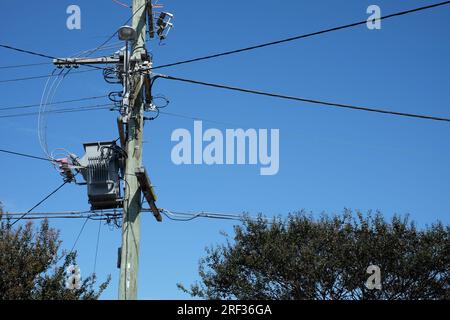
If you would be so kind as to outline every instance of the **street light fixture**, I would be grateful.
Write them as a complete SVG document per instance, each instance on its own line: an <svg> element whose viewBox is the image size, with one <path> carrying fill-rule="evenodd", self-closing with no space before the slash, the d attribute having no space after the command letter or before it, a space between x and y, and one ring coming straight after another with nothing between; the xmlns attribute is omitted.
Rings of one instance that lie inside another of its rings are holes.
<svg viewBox="0 0 450 320"><path fill-rule="evenodd" d="M129 26L126 25L119 28L118 33L119 39L123 41L131 41L136 40L137 36L136 31L135 29Z"/></svg>
<svg viewBox="0 0 450 320"><path fill-rule="evenodd" d="M124 113L128 113L129 93L129 71L130 65L129 46L129 42L137 40L137 33L135 29L129 26L125 25L125 26L120 27L118 31L118 35L119 39L126 42L124 62L124 70L125 72L123 84L124 84L123 97L123 107L126 112Z"/></svg>

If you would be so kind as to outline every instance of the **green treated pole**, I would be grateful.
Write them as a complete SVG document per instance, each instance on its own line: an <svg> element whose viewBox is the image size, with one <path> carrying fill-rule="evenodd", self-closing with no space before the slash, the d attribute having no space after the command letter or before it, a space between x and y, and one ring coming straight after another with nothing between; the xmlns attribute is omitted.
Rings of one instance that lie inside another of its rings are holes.
<svg viewBox="0 0 450 320"><path fill-rule="evenodd" d="M127 86L131 93L130 102L130 108L127 129L128 136L126 148L128 156L126 161L125 178L125 195L123 209L122 244L120 266L119 300L137 300L137 292L141 230L140 222L141 202L141 193L135 173L136 169L141 167L142 161L143 113L142 94L142 80L139 73L132 73L134 87ZM132 27L136 30L137 38L132 45L131 66L132 70L139 66L139 63L133 63L145 52L146 38L146 0L133 0L133 15Z"/></svg>

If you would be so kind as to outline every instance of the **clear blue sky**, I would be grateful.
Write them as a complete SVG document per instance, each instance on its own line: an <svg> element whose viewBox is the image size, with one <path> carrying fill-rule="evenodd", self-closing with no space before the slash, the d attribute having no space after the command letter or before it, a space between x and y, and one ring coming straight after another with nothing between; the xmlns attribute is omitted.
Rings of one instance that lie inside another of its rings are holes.
<svg viewBox="0 0 450 320"><path fill-rule="evenodd" d="M450 210L450 149L447 140L450 136L450 125L446 123L335 109L200 87L163 80L157 83L156 92L166 95L172 101L167 111L231 123L246 128L280 128L280 172L274 176L259 176L259 166L175 166L170 159L172 131L178 128L192 129L194 121L161 115L159 119L146 125L144 161L155 184L160 207L193 212L204 210L218 212L283 215L303 208L315 212L341 212L345 207L362 210L379 209L388 217L396 213L408 214L422 227L439 219L448 225ZM450 59L449 26L450 10L448 6L383 22L381 31L370 31L364 26L281 45L218 59L165 69L165 74L276 92L310 98L450 117ZM285 1L176 1L166 0L165 9L175 14L175 27L164 46L151 43L155 64L162 64L319 30L365 19L367 6L377 3L386 14L428 4L434 1L351 0ZM56 56L69 56L98 45L130 16L130 11L109 0L44 0L40 1L0 1L0 42ZM175 287L177 282L189 284L198 279L198 262L207 246L225 242L220 230L232 234L232 221L198 220L189 223L166 221L158 225L150 214L143 214L139 293L141 299L188 298ZM1 175L0 199L11 212L25 211L60 184L62 180L48 163L0 155ZM49 149L65 148L82 156L82 142L116 139L115 113L106 111L49 115L48 134ZM1 148L43 156L36 134L37 117L0 119ZM117 295L118 270L116 266L117 248L120 244L120 231L102 226L97 269L100 280L112 274L112 282L102 298L116 299ZM56 93L54 101L105 94L119 87L106 84L99 72L69 76ZM39 102L45 79L0 84L1 107ZM89 209L85 187L68 185L44 204L39 211L76 210ZM82 274L92 273L98 223L90 221L77 246ZM84 220L51 221L52 226L60 229L64 248L71 248ZM52 70L50 65L0 71L0 80L46 74ZM0 66L47 61L40 58L0 49ZM80 5L82 12L82 30L66 30L66 7L71 4ZM203 127L226 127L205 123Z"/></svg>

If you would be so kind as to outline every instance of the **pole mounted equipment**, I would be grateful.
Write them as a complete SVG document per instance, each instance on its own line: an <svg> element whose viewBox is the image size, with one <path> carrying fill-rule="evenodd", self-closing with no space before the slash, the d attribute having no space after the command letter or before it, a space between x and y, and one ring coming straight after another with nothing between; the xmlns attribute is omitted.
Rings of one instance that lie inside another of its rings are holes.
<svg viewBox="0 0 450 320"><path fill-rule="evenodd" d="M73 159L74 163L81 167L80 171L87 184L89 202L91 205L91 210L110 209L114 209L122 206L123 200L120 190L120 176L124 171L124 164L126 157L126 153L114 142L101 142L85 143L84 147L86 154L80 159Z"/></svg>
<svg viewBox="0 0 450 320"><path fill-rule="evenodd" d="M156 196L147 171L142 164L144 118L144 112L158 110L153 101L153 97L151 93L152 59L146 48L146 36L148 28L151 39L157 34L160 40L164 40L172 27L173 14L164 12L160 15L155 28L153 18L153 6L150 0L132 0L132 24L120 27L117 32L118 38L125 43L125 49L111 56L95 58L53 58L53 63L58 67L77 67L81 65L92 65L105 64L105 67L92 66L103 70L103 76L108 83L123 85L123 91L113 92L108 96L120 112L117 123L119 133L120 147L113 141L84 143L85 155L80 159L74 155L70 155L70 168L82 173L86 182L89 201L93 210L123 207L122 226L122 245L119 249L118 265L120 269L119 292L119 299L128 300L137 300L137 290L139 262L142 201L143 194L157 221L162 222L161 212L156 205ZM124 194L121 193L121 185L124 189ZM65 169L63 163L61 170Z"/></svg>
<svg viewBox="0 0 450 320"><path fill-rule="evenodd" d="M119 40L126 41L132 41L136 40L137 34L135 29L129 26L123 26L119 28L118 33Z"/></svg>
<svg viewBox="0 0 450 320"><path fill-rule="evenodd" d="M168 34L173 27L173 23L171 21L173 20L174 16L173 14L166 12L161 12L161 13L157 21L157 34L159 38L161 41L166 39L168 35Z"/></svg>

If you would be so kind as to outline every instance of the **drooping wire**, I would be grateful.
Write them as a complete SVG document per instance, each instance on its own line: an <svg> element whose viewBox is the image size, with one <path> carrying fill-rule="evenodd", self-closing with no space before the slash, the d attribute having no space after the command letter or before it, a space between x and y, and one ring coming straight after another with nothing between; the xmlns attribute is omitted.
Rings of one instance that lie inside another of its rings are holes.
<svg viewBox="0 0 450 320"><path fill-rule="evenodd" d="M340 26L320 31L296 36L288 38L270 42L252 46L238 49L210 55L205 56L162 65L156 66L152 68L153 70L170 67L216 58L235 54L253 50L263 48L280 44L294 41L311 37L336 31L354 27L367 24L367 20L363 20L358 22ZM380 17L376 21L386 20L391 18L409 14L433 8L450 4L450 0L442 2L417 8L399 12Z"/></svg>
<svg viewBox="0 0 450 320"><path fill-rule="evenodd" d="M19 48L3 44L0 44L0 47L14 51L32 55L37 56L44 58L60 61L67 61L67 59L59 58L45 54L32 51ZM84 66L99 70L101 70L104 68L89 64L85 64ZM97 50L101 48L96 48Z"/></svg>
<svg viewBox="0 0 450 320"><path fill-rule="evenodd" d="M47 99L42 109L42 114L45 114L47 108L53 101L58 89L63 81L66 77L71 71L73 69L69 69L59 77L55 79L56 83L56 84L50 91L47 97ZM48 146L47 133L47 121L48 119L45 115L43 118L43 127L41 127L42 133L44 148L45 148L44 152L49 156Z"/></svg>
<svg viewBox="0 0 450 320"><path fill-rule="evenodd" d="M104 69L103 74L104 80L109 84L118 84L122 83L122 82L118 75L119 73L116 67L109 67Z"/></svg>
<svg viewBox="0 0 450 320"><path fill-rule="evenodd" d="M234 123L225 122L209 119L203 118L205 117L200 117L189 115L176 113L163 111L160 111L160 114L183 119L198 121L209 122L209 123L221 125L225 126L238 127L244 127L243 125Z"/></svg>
<svg viewBox="0 0 450 320"><path fill-rule="evenodd" d="M23 77L19 78L7 79L0 80L0 83L8 83L22 81L34 80L46 78L50 76L57 76L55 75L39 75L37 76ZM123 46L111 45L110 46L106 46L100 49L92 49L81 51L81 52L74 55L71 57L76 57L81 55L85 53L88 53L88 57L94 50L98 51L102 50L108 50L114 48L120 48ZM104 67L100 67L89 65L83 65L85 66L92 67L92 69L84 70L73 71L70 73L71 75L76 74L80 74L95 71L108 69ZM5 68L22 67L36 65L51 65L54 63L42 63L38 64L21 65L15 66L6 66L2 68ZM78 66L74 67L78 69Z"/></svg>
<svg viewBox="0 0 450 320"><path fill-rule="evenodd" d="M164 215L171 220L176 221L186 222L194 220L200 218L206 218L222 220L229 220L242 222L247 219L254 220L258 219L245 214L236 214L218 213L214 213L202 211L198 213L194 213L182 212L173 211L161 208L160 211ZM146 212L151 211L150 209L145 209L142 211Z"/></svg>
<svg viewBox="0 0 450 320"><path fill-rule="evenodd" d="M57 263L62 260L62 259L64 256L68 256L72 254L73 253L76 246L81 236L87 223L90 219L88 218L86 218L75 240L71 248L71 249L67 255L61 255L61 256L57 261Z"/></svg>
<svg viewBox="0 0 450 320"><path fill-rule="evenodd" d="M39 108L38 119L38 124L37 131L39 144L41 148L48 158L51 159L45 147L44 142L44 138L42 135L43 131L42 127L44 124L43 119L41 118L44 105L48 98L49 93L47 92L49 83L52 78L49 76L46 82L41 96L41 100ZM57 70L57 68L54 68L52 72L51 76L53 76ZM60 77L64 70L60 70L60 71L57 76L58 78ZM53 87L55 83L56 79L52 79L54 80L50 88L54 88Z"/></svg>
<svg viewBox="0 0 450 320"><path fill-rule="evenodd" d="M0 69L8 69L19 68L28 67L39 66L46 65L50 65L53 63L45 62L43 63L36 63L24 64L14 65L0 66Z"/></svg>
<svg viewBox="0 0 450 320"><path fill-rule="evenodd" d="M56 59L55 57L45 54L19 48L11 46L4 44L0 44L0 47L11 50L27 54L37 56L44 58L51 59Z"/></svg>
<svg viewBox="0 0 450 320"><path fill-rule="evenodd" d="M105 110L113 111L114 110L119 110L110 103L105 103L107 104L102 104L86 106L81 107L67 108L47 111L43 114L47 115L50 114L59 114L72 113L92 111ZM32 116L39 115L39 112L30 112L28 113L22 113L3 115L0 116L0 119L12 118Z"/></svg>
<svg viewBox="0 0 450 320"><path fill-rule="evenodd" d="M103 95L99 96L93 96L81 98L66 100L61 101L53 102L47 105L57 105L70 103L75 102L80 102L85 101L96 100L107 97L107 95ZM21 109L25 109L29 108L38 107L40 106L39 102L38 104L32 104L15 106L5 107L0 107L0 111L12 110Z"/></svg>
<svg viewBox="0 0 450 320"><path fill-rule="evenodd" d="M126 8L131 8L133 7L129 5L122 2L118 0L111 0L114 2L117 4L118 4Z"/></svg>
<svg viewBox="0 0 450 320"><path fill-rule="evenodd" d="M121 48L123 47L123 42L119 41L121 42L115 42L109 45L106 45L102 47L99 49L96 47L90 49L84 50L72 56L77 57L78 57L82 55L86 55L89 56L94 52L103 51L112 49Z"/></svg>
<svg viewBox="0 0 450 320"><path fill-rule="evenodd" d="M33 159L45 161L50 161L50 162L52 161L47 158L40 157L27 154L21 153L16 152L2 149L0 149L0 153L1 152L13 155L30 158Z"/></svg>
<svg viewBox="0 0 450 320"><path fill-rule="evenodd" d="M41 98L41 105L39 109L38 122L38 137L41 147L46 155L51 159L48 149L47 138L46 121L46 117L42 117L42 114L46 114L45 112L48 105L51 105L58 89L62 82L65 78L73 69L69 68L67 72L60 77L59 81L54 88L55 80L50 88L50 92L47 94L46 99L43 104ZM106 46L102 44L102 46L87 50L72 56L72 58L84 53L88 52L88 56ZM44 89L43 96L44 98L45 92L48 84L48 80ZM55 68L52 74L55 72L56 68ZM59 75L61 76L62 70ZM103 70L105 68L99 68Z"/></svg>
<svg viewBox="0 0 450 320"><path fill-rule="evenodd" d="M0 66L0 69L10 69L19 68L30 67L48 65L53 65L53 63L51 62L41 62L43 63L38 63L22 64L14 65ZM123 46L121 41L108 46L104 46L102 49L96 50L98 51L102 51L111 49L115 48L119 48ZM95 48L87 50L80 52L80 54L82 54L89 53L95 49Z"/></svg>
<svg viewBox="0 0 450 320"><path fill-rule="evenodd" d="M117 30L101 44L90 53L91 54L95 53L96 52L102 48L107 44L118 34L118 30ZM137 9L135 11L131 16L130 18L125 21L122 25L127 25L141 9L147 5L148 5L148 0L146 0L142 6L141 6Z"/></svg>
<svg viewBox="0 0 450 320"><path fill-rule="evenodd" d="M87 219L95 221L106 221L108 224L108 221L112 222L112 219L115 219L120 216L110 214L106 214L101 216L95 215L55 215L47 216L49 215L30 216L29 214L25 217L21 219L24 220L33 220L54 219L67 219L71 220L80 219ZM8 213L4 213L3 216L12 218L16 216L13 214Z"/></svg>
<svg viewBox="0 0 450 320"><path fill-rule="evenodd" d="M102 220L99 220L99 224L98 228L96 244L95 254L94 261L93 274L97 273L96 272L97 260L98 256L98 252L100 237L102 222Z"/></svg>
<svg viewBox="0 0 450 320"><path fill-rule="evenodd" d="M161 109L166 108L170 103L169 99L164 96L164 95L159 94L152 97L152 101L154 104L156 108ZM156 104L156 103L154 102L158 100L163 100L163 105Z"/></svg>
<svg viewBox="0 0 450 320"><path fill-rule="evenodd" d="M8 83L13 82L24 81L40 79L55 77L57 77L57 75L53 74L46 74L48 75L43 75L27 77L17 78L12 79L0 80L0 83ZM79 74L86 73L94 71L99 71L95 69L90 69L88 70L83 70L75 71L71 72L71 75L75 74Z"/></svg>
<svg viewBox="0 0 450 320"><path fill-rule="evenodd" d="M194 80L163 75L159 75L154 77L178 81L188 83L205 86L234 91L259 95L288 100L298 101L307 103L332 107L377 113L398 116L431 120L437 121L450 122L450 118L440 117L428 115L408 113L375 108L330 102L331 101L324 101L302 98L300 97L290 96L274 93L248 89L240 88L232 86L218 84Z"/></svg>
<svg viewBox="0 0 450 320"><path fill-rule="evenodd" d="M28 214L39 206L53 195L56 193L70 181L66 180L62 184L48 195L45 197L30 209L19 218L12 223L11 226L11 227L24 218Z"/></svg>

